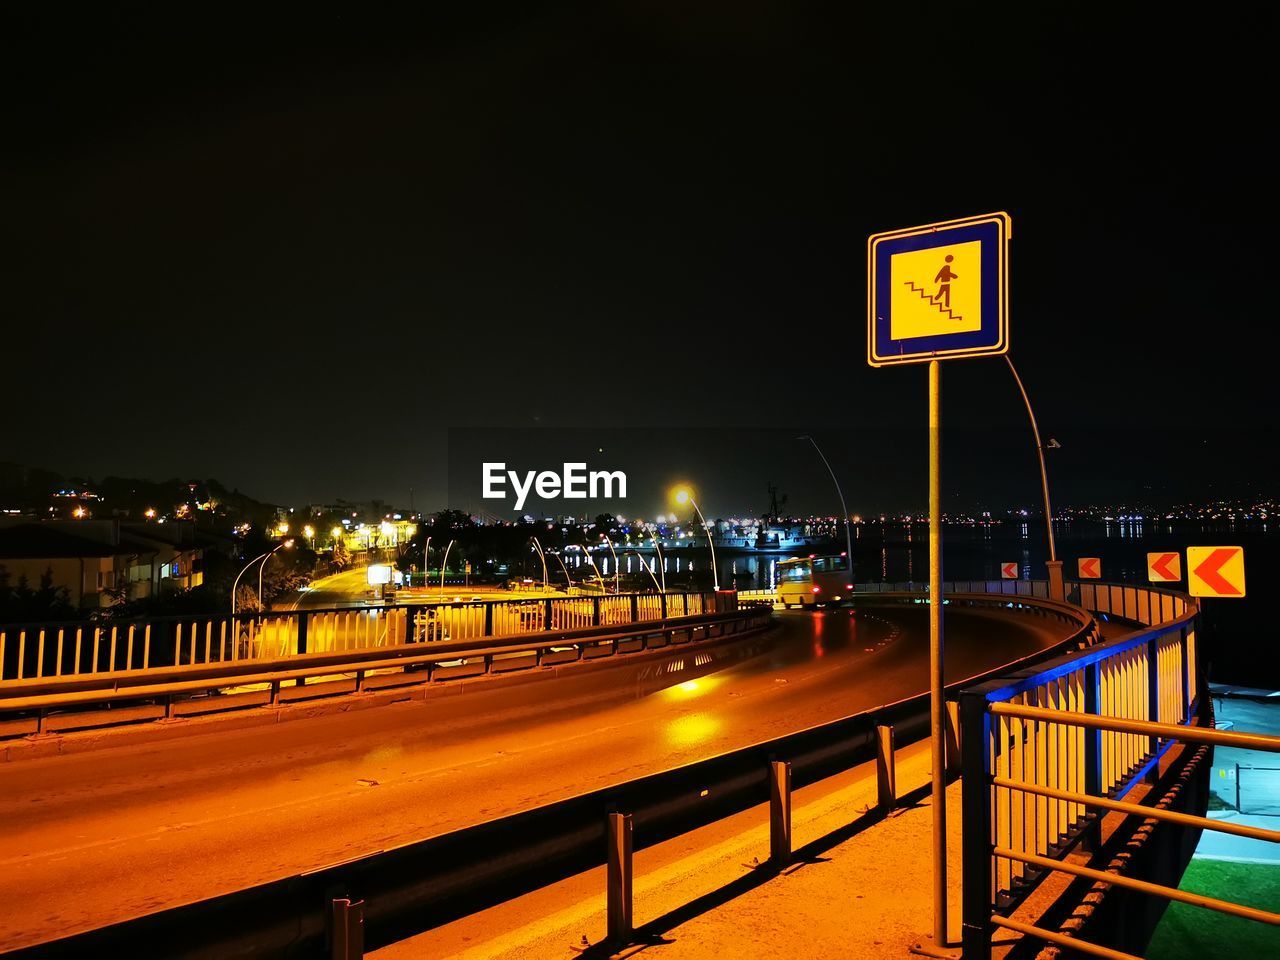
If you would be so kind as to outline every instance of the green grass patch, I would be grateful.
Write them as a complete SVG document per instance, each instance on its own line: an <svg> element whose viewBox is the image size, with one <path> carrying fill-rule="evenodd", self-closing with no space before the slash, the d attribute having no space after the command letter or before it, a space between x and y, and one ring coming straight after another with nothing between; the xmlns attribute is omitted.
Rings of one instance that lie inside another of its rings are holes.
<svg viewBox="0 0 1280 960"><path fill-rule="evenodd" d="M1171 903L1157 928L1146 953L1147 960L1206 960L1218 957L1280 957L1280 928L1192 905ZM1192 859L1179 886L1183 890L1275 912L1280 908L1280 865L1239 863L1205 859Z"/></svg>

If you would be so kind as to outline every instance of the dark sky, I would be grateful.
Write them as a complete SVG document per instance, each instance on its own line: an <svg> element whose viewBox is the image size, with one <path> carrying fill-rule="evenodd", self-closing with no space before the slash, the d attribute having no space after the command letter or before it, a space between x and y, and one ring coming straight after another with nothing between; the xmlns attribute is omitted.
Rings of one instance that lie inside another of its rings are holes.
<svg viewBox="0 0 1280 960"><path fill-rule="evenodd" d="M114 4L83 21L77 13L3 15L4 129L0 160L5 408L0 458L74 473L214 477L263 498L299 502L374 496L435 507L452 495L446 465L450 432L469 427L764 431L756 462L731 467L687 444L653 451L702 483L726 513L760 509L766 481L789 468L795 508L827 510L824 474L779 437L816 433L849 487L851 510L923 506L924 368L870 370L865 359L865 243L868 233L1004 208L1013 216L1011 346L1047 432L1063 442L1052 464L1062 500L1276 491L1269 461L1280 281L1276 259L1271 15L1220 4L1189 13L1047 5L789 3L519 5L511 15L492 5L410 19L336 5L290 16L205 7ZM1034 455L1017 392L1000 359L945 366L950 495L956 503L1034 502Z"/></svg>

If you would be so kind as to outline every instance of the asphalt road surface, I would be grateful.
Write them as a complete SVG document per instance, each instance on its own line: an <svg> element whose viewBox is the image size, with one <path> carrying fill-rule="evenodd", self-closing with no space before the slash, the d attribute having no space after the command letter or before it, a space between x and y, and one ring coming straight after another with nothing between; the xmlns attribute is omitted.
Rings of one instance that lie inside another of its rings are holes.
<svg viewBox="0 0 1280 960"><path fill-rule="evenodd" d="M245 729L210 732L170 741L0 765L0 951L263 882L432 835L766 739L927 689L927 611L926 607L779 613L775 644L756 657L672 674L626 660L609 669L500 689L472 683L459 695ZM950 609L948 615L948 679L961 679L1051 644L1060 625L1012 612Z"/></svg>

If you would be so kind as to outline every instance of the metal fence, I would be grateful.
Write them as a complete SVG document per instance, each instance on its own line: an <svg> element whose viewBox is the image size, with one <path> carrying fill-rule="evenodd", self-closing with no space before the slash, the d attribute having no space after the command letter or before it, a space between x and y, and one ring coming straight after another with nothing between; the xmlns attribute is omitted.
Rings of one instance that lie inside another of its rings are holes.
<svg viewBox="0 0 1280 960"><path fill-rule="evenodd" d="M351 907L359 905L366 947L378 947L608 862L608 929L614 941L627 939L631 911L631 854L769 801L771 866L781 869L791 857L789 817L792 790L874 760L886 783L893 784L893 749L924 738L930 730L927 693L767 741L302 874L67 937L23 951L27 958L57 958L87 956L158 957L178 953L212 957L360 956L359 950L338 955L333 932ZM1001 676L1088 642L1095 629L1092 619L1076 609L1052 602L1029 601L1039 612L1069 620L1073 627L1057 647L994 669L982 677ZM770 622L771 612L757 608L714 617L740 620L744 626ZM863 815L873 822L905 800L890 787L877 808ZM992 598L956 596L956 605L989 606ZM620 817L625 821L625 843L614 843L611 834Z"/></svg>
<svg viewBox="0 0 1280 960"><path fill-rule="evenodd" d="M570 630L593 626L623 625L736 608L729 593L719 606L713 592L631 594L485 600L275 612L251 616L166 617L135 621L0 625L0 682L152 669L162 667L273 659L304 653L351 651L441 640L467 640L544 631Z"/></svg>
<svg viewBox="0 0 1280 960"><path fill-rule="evenodd" d="M1081 867L1064 859L1107 810L1161 818L1161 811L1125 802L1124 797L1151 772L1174 743L1261 743L1260 749L1280 750L1280 740L1190 727L1200 693L1196 652L1198 608L1188 599L1163 589L1077 582L1068 586L1074 599L1092 610L1155 626L1058 659L1006 682L997 681L964 690L960 699L962 738L965 960L991 957L991 934L997 926L1108 957L1125 955L1027 924L1010 916L1040 882L1055 871L1132 886L1173 899L1185 899L1179 891ZM1278 841L1279 833L1174 813L1200 827ZM1220 902L1207 906L1270 923L1280 922L1280 916Z"/></svg>

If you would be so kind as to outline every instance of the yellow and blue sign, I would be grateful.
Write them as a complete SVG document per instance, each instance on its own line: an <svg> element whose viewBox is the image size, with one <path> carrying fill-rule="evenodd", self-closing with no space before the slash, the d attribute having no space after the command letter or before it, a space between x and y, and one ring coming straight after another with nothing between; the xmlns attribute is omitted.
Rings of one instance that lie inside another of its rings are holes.
<svg viewBox="0 0 1280 960"><path fill-rule="evenodd" d="M1008 349L1008 246L1012 225L1008 213L997 213L876 234L868 240L868 362L874 366L1004 354Z"/></svg>

